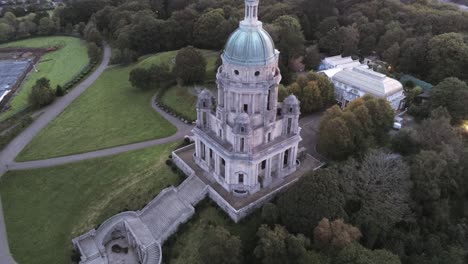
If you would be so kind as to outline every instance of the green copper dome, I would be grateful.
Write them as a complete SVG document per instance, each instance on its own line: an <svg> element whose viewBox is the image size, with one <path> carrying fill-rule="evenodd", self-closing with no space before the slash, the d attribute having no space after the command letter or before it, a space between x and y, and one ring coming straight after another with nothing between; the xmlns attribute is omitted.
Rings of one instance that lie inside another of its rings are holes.
<svg viewBox="0 0 468 264"><path fill-rule="evenodd" d="M230 37L225 47L224 54L224 58L226 62L243 66L252 66L265 65L273 61L276 57L274 43L271 37L260 25L254 26L245 26L241 25Z"/></svg>

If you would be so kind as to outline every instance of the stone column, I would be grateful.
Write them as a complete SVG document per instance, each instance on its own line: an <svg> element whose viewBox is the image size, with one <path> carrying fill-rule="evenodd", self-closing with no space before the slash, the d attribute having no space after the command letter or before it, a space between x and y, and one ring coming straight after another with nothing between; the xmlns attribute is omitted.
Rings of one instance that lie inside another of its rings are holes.
<svg viewBox="0 0 468 264"><path fill-rule="evenodd" d="M280 177L284 176L282 174L283 164L284 156L284 152L282 152L278 154L278 165L277 163L278 176Z"/></svg>
<svg viewBox="0 0 468 264"><path fill-rule="evenodd" d="M196 146L196 156L197 158L201 158L200 151L200 142L197 138L195 142Z"/></svg>
<svg viewBox="0 0 468 264"><path fill-rule="evenodd" d="M289 167L293 167L295 161L294 158L295 158L294 155L294 150L295 148L293 147L291 148L290 149L289 155L289 159L288 163Z"/></svg>
<svg viewBox="0 0 468 264"><path fill-rule="evenodd" d="M271 161L272 158L268 158L266 164L266 178L271 178L271 174L272 170L271 169L272 164L271 163L272 159Z"/></svg>
<svg viewBox="0 0 468 264"><path fill-rule="evenodd" d="M249 114L253 113L252 114L255 112L253 106L254 108L253 100L253 96L251 93L250 98L249 102L250 100Z"/></svg>
<svg viewBox="0 0 468 264"><path fill-rule="evenodd" d="M206 146L205 147L205 159L208 165L208 168L212 167L211 166L210 149L210 148Z"/></svg>
<svg viewBox="0 0 468 264"><path fill-rule="evenodd" d="M220 158L217 154L216 152L212 153L214 154L215 164L215 173L216 175L220 175Z"/></svg>

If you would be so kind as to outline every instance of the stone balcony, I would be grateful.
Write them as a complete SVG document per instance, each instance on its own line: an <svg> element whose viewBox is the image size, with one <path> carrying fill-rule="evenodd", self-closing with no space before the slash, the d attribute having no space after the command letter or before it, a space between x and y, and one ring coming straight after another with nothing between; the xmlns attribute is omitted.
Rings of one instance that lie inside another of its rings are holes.
<svg viewBox="0 0 468 264"><path fill-rule="evenodd" d="M324 164L308 154L303 159L295 172L284 178L276 178L270 185L251 195L244 197L237 196L225 190L209 173L198 167L194 160L195 145L191 145L175 151L172 153L175 164L189 176L195 175L208 185L209 189L208 195L213 200L236 222L251 213L256 209L272 199L279 193L296 182L297 180L308 172L318 169Z"/></svg>

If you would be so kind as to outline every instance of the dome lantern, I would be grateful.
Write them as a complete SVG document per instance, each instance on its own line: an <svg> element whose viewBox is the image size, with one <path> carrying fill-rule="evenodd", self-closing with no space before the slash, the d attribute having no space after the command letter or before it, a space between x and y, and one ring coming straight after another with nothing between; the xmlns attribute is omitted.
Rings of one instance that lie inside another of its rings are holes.
<svg viewBox="0 0 468 264"><path fill-rule="evenodd" d="M258 19L258 10L259 0L245 0L245 16L244 20L240 22L240 26L228 39L223 55L224 61L230 64L249 67L250 66L254 67L267 65L276 61L279 53L275 49L273 40L266 30L263 29L262 24Z"/></svg>

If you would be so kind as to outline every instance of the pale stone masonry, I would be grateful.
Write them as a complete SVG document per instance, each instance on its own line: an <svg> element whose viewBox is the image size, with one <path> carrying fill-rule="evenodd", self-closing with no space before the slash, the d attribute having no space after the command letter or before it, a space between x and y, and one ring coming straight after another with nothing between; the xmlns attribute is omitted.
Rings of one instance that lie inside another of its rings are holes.
<svg viewBox="0 0 468 264"><path fill-rule="evenodd" d="M232 34L227 43L222 58L223 63L219 68L217 74L218 93L215 107L211 93L205 90L199 96L197 108L197 124L193 131L195 144L195 162L226 190L234 195L243 197L253 194L296 171L298 146L301 139L298 121L300 114L300 103L294 95L290 95L282 104L278 103L278 87L281 80L281 75L278 66L279 52L274 47L273 41L269 34L263 29L262 24L257 18L258 0L246 0L245 20L241 21L238 29Z"/></svg>
<svg viewBox="0 0 468 264"><path fill-rule="evenodd" d="M166 188L143 209L135 212L125 212L115 215L98 227L76 238L72 242L81 255L81 264L107 264L120 257L112 252L112 246L119 245L130 248L126 259L133 259L135 263L154 264L161 264L161 246L165 240L175 232L179 226L189 220L195 212L194 206L208 196L228 214L233 221L237 222L258 208L295 182L305 173L319 167L320 163L309 155L304 155L302 165L298 159L298 147L301 140L299 123L300 103L294 95L290 95L282 103L278 103L278 87L281 77L278 65L279 52L274 48L274 43L257 18L258 8L258 0L246 0L245 19L241 21L239 29L231 35L222 56L223 64L218 70L217 77L218 90L216 106L211 94L206 90L200 93L197 108L198 121L193 131L194 144L177 150L172 153L173 163L187 175L187 179L179 186Z"/></svg>

